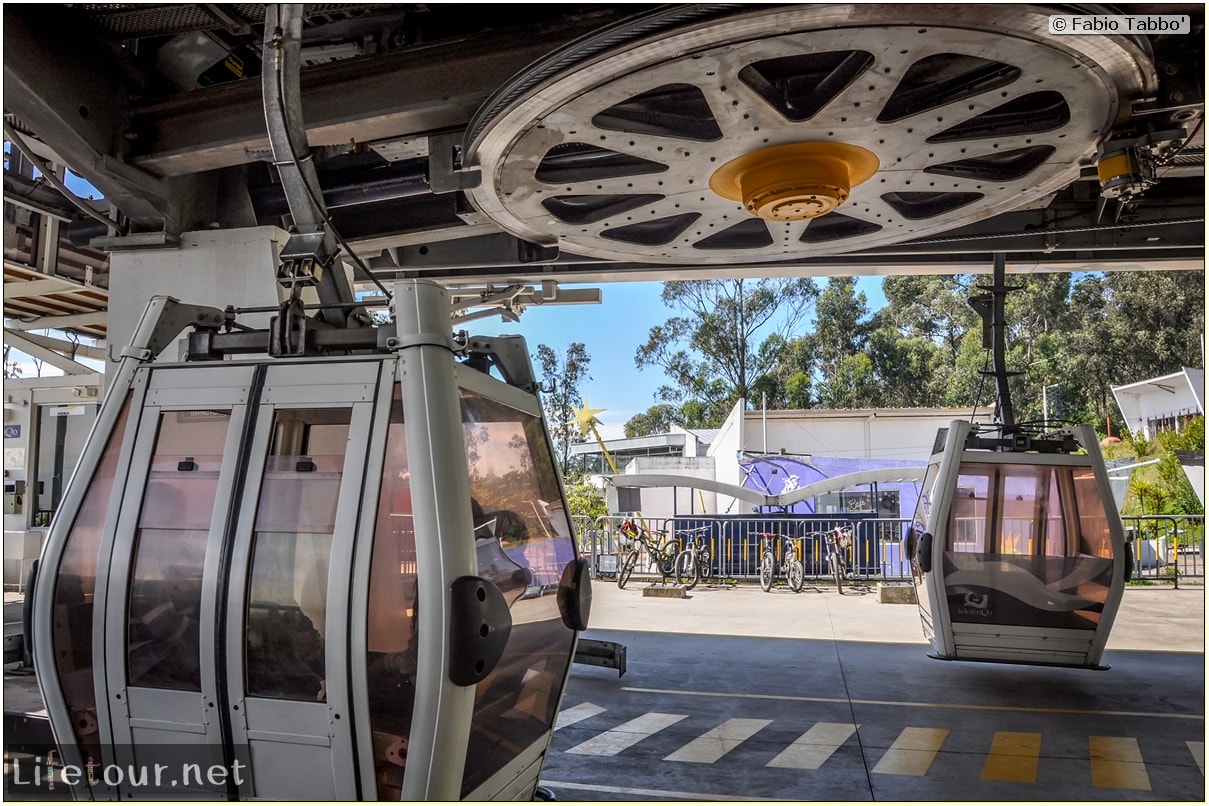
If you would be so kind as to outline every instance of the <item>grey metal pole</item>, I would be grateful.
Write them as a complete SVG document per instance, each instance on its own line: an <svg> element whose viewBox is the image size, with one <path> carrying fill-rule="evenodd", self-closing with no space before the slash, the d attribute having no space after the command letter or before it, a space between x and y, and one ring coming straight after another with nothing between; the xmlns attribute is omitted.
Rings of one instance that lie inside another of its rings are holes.
<svg viewBox="0 0 1209 806"><path fill-rule="evenodd" d="M267 131L274 159L297 234L317 236L321 245L315 256L322 261L337 253L336 236L326 224L323 196L309 143L302 111L300 80L302 33L305 4L283 3L265 5L265 40L263 50L262 91ZM323 319L334 326L343 327L348 324L349 312L335 304L355 301L355 296L340 259L333 256L331 264L322 274L316 290L321 301L333 305L323 310Z"/></svg>
<svg viewBox="0 0 1209 806"><path fill-rule="evenodd" d="M448 642L451 628L450 584L459 577L477 574L468 474L453 351L448 293L441 285L423 279L397 282L394 299L399 354L398 377L402 394L416 540L419 603L417 632L419 641L415 702L406 770L401 793L403 801L459 801L476 688L456 685L450 679Z"/></svg>
<svg viewBox="0 0 1209 806"><path fill-rule="evenodd" d="M1005 301L1006 293L1010 290L1006 286L1006 256L1002 253L996 253L994 257L992 302L993 308L992 329L994 341L992 351L994 370L997 383L1001 423L1005 437L1016 432L1015 416L1008 383L1009 374L1006 363L1006 330Z"/></svg>

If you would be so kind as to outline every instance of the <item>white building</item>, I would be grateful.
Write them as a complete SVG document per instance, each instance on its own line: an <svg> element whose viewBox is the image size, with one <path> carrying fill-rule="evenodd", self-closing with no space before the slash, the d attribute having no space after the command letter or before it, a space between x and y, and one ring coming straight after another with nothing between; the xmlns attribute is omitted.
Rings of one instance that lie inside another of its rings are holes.
<svg viewBox="0 0 1209 806"><path fill-rule="evenodd" d="M34 378L6 379L4 385L4 490L3 581L6 590L23 586L30 565L39 554L51 520L62 499L63 491L74 469L99 408L103 379L101 373Z"/></svg>
<svg viewBox="0 0 1209 806"><path fill-rule="evenodd" d="M750 411L740 400L720 429L708 433L709 445L702 453L702 441L692 440L693 453L670 450L672 441L686 442L677 433L604 443L610 452L628 458L624 466L617 462L623 475L687 476L685 486L626 488L623 482L610 489L610 506L613 512L640 512L652 518L705 513L738 514L751 511L751 504L719 491L691 487L694 478L776 494L849 473L894 468L924 468L931 454L938 430L956 419L970 419L970 408ZM875 511L887 517L910 516L917 492L901 495L897 484L874 485L846 492L836 491L804 506L810 511ZM573 450L586 458L600 452L597 446L584 444ZM973 419L986 423L993 421L991 409L980 409ZM637 455L659 444L662 455Z"/></svg>
<svg viewBox="0 0 1209 806"><path fill-rule="evenodd" d="M1181 372L1125 385L1112 387L1113 394L1130 431L1147 439L1153 439L1158 432L1165 430L1179 430L1190 420L1204 414L1205 377L1203 369L1184 368Z"/></svg>

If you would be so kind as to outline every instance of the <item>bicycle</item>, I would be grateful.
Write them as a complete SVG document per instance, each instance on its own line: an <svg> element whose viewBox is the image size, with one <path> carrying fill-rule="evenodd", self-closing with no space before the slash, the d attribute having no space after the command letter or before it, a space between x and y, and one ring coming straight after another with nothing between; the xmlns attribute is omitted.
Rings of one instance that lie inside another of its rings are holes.
<svg viewBox="0 0 1209 806"><path fill-rule="evenodd" d="M839 593L843 595L843 581L851 574L847 558L852 546L852 534L850 527L837 526L823 533L825 539L829 572L833 576Z"/></svg>
<svg viewBox="0 0 1209 806"><path fill-rule="evenodd" d="M665 538L660 542L647 528L630 517L623 521L618 530L621 537L622 548L626 555L617 573L617 584L620 589L624 589L637 563L640 551L645 548L651 562L655 563L664 579L674 576L677 553L677 545L674 540Z"/></svg>
<svg viewBox="0 0 1209 806"><path fill-rule="evenodd" d="M707 533L712 530L710 526L703 526L695 529L681 531L675 534L690 536L685 549L678 554L675 561L675 575L678 583L690 590L696 586L700 580L708 582L712 575L712 553L708 542Z"/></svg>
<svg viewBox="0 0 1209 806"><path fill-rule="evenodd" d="M779 533L767 532L759 532L762 542L760 565L760 581L763 592L770 592L779 571L785 575L790 589L796 593L802 590L804 582L804 568L802 562L798 559L795 544L800 538L793 538ZM781 548L782 559L779 568L776 564L774 538Z"/></svg>

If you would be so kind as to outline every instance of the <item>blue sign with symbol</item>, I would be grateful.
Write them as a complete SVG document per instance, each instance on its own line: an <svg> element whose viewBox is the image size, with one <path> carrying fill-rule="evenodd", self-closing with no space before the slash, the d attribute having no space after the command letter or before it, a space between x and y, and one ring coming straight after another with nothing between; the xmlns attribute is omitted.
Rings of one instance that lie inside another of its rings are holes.
<svg viewBox="0 0 1209 806"><path fill-rule="evenodd" d="M21 425L4 425L4 439L16 439L21 437Z"/></svg>

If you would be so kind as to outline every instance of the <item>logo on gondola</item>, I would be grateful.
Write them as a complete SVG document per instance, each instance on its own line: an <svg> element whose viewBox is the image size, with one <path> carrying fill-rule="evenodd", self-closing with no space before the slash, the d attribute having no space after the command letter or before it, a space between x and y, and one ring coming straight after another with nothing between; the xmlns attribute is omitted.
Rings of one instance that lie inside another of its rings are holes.
<svg viewBox="0 0 1209 806"><path fill-rule="evenodd" d="M963 605L958 610L958 614L966 616L975 616L985 618L989 618L993 612L989 606L989 598L985 593L970 592L965 594Z"/></svg>

